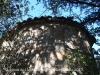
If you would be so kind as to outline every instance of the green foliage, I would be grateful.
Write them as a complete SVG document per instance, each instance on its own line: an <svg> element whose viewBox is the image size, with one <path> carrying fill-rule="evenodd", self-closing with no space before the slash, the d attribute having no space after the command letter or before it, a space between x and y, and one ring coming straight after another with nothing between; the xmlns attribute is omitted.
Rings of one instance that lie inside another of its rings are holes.
<svg viewBox="0 0 100 75"><path fill-rule="evenodd" d="M85 53L87 54L82 53L81 50L72 50L74 51L69 52L71 51L66 52L66 55L67 59L65 61L66 64L68 64L68 67L73 71L79 71L79 70L83 73L85 74L83 75L92 75L97 73L99 71L95 71L97 70L96 63L93 58L93 56L90 56L92 55Z"/></svg>

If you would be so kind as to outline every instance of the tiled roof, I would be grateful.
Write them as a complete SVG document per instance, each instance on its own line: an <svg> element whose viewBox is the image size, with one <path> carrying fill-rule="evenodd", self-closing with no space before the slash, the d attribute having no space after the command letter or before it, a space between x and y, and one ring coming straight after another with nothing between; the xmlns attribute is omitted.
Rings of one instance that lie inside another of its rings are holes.
<svg viewBox="0 0 100 75"><path fill-rule="evenodd" d="M44 16L40 16L42 17L37 18L39 17L29 18L28 19L23 21L24 22L19 22L17 26L16 26L10 30L8 31L12 32L14 30L25 27L27 25L31 25L29 24L34 25L39 24L37 25L45 24L54 23L58 23L62 25L63 23L64 25L67 24L73 26L75 26L76 28L76 26L86 33L90 40L92 44L96 42L96 38L95 40L94 36L90 35L90 33L83 27L85 26L80 25L78 22L74 21L73 22L73 17L67 17L69 18L62 17L58 17Z"/></svg>

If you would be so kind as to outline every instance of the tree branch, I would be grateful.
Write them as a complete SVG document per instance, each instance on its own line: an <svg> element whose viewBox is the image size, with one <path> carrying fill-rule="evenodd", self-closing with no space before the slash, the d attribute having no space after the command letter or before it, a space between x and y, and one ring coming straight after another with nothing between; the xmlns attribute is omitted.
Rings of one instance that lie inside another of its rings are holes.
<svg viewBox="0 0 100 75"><path fill-rule="evenodd" d="M85 4L89 6L98 7L100 7L100 4L95 4L91 2L88 2L76 0L77 1L71 0L67 0L68 2L76 4Z"/></svg>
<svg viewBox="0 0 100 75"><path fill-rule="evenodd" d="M80 24L85 25L87 23L92 23L96 21L96 20L100 20L100 16L96 16L98 17L92 17L94 18L89 17L84 19L84 21Z"/></svg>

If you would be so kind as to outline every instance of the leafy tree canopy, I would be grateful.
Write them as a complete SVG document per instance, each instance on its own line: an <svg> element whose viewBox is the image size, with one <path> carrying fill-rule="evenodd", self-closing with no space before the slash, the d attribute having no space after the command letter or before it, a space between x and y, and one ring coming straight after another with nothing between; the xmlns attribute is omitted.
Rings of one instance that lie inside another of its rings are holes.
<svg viewBox="0 0 100 75"><path fill-rule="evenodd" d="M29 9L29 4L30 4L28 0L0 0L0 34L5 30L10 28L16 24L17 21L18 23L18 20L21 20L23 16L27 15L30 16L28 15Z"/></svg>

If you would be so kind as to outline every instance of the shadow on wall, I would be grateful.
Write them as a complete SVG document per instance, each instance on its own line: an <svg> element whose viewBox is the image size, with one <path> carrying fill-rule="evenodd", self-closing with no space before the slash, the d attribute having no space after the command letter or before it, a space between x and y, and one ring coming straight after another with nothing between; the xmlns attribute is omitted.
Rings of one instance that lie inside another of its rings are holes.
<svg viewBox="0 0 100 75"><path fill-rule="evenodd" d="M69 74L78 75L94 75L96 70L94 65L95 63L91 55L92 54L91 49L91 47L88 41L88 39L84 32L79 29L76 27L69 26L63 27L58 24L49 24L47 25L37 25L33 27L26 27L22 28L22 30L18 32L18 36L17 34L13 36L13 40L12 41L8 40L5 40L2 44L0 51L0 63L1 75L4 75L8 73L10 75L49 75L67 75L65 74L71 75ZM8 39L11 38L10 36ZM92 65L94 66L91 66Z"/></svg>

